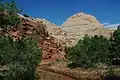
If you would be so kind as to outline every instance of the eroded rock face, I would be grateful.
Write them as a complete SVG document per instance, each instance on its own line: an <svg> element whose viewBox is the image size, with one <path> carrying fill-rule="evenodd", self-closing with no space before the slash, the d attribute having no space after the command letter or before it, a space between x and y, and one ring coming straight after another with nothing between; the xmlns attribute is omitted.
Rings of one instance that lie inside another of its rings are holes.
<svg viewBox="0 0 120 80"><path fill-rule="evenodd" d="M53 62L60 59L65 59L65 46L59 43L58 40L53 37L50 36L48 37L44 40L42 44L40 44L40 47L42 47L42 54L43 52L42 59L43 63L40 64L50 63L48 62Z"/></svg>
<svg viewBox="0 0 120 80"><path fill-rule="evenodd" d="M54 35L61 34L59 33L63 30L57 26L53 23L52 23L45 19L38 18L34 19L38 22L44 22L42 23L46 25L46 30L48 31L49 35Z"/></svg>
<svg viewBox="0 0 120 80"><path fill-rule="evenodd" d="M55 37L50 36L47 30L46 25L41 22L33 20L35 19L33 18L25 17L19 14L21 20L21 24L16 27L17 28L11 29L9 30L8 33L11 37L13 37L14 40L21 39L23 37L31 37L35 38L38 42L39 47L42 48L42 63L47 62L45 61L49 62L47 61L51 62L49 61L55 61L60 59L64 59L64 54L65 56L64 50L64 46L61 46L63 45L59 43Z"/></svg>

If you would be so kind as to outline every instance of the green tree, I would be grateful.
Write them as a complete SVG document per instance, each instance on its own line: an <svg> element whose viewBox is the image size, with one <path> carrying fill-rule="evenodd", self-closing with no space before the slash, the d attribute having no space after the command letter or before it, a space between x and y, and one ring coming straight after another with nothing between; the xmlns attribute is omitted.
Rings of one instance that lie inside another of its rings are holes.
<svg viewBox="0 0 120 80"><path fill-rule="evenodd" d="M28 38L24 38L20 40L15 41L10 37L0 37L0 65L8 67L8 69L5 73L4 75L1 75L2 79L0 80L4 79L2 80L34 80L35 78L35 74L34 74L36 66L38 65L41 59L41 49L39 49L38 45L37 47L37 42L35 40Z"/></svg>
<svg viewBox="0 0 120 80"><path fill-rule="evenodd" d="M111 64L109 56L110 56L109 51L110 44L109 40L105 37L101 35L102 36L99 36L95 35L94 37L90 37L86 35L83 39L84 40L79 40L79 42L73 47L68 49L68 51L67 55L69 60L70 60L70 64L67 66L72 67L85 67L83 68L93 67L98 63Z"/></svg>
<svg viewBox="0 0 120 80"><path fill-rule="evenodd" d="M12 0L9 4L8 2L4 2L1 0L0 1L0 27L4 29L6 29L10 27L11 28L12 27L16 27L20 22L20 18L19 20L18 13L22 12L21 11L21 9L17 8L16 3Z"/></svg>

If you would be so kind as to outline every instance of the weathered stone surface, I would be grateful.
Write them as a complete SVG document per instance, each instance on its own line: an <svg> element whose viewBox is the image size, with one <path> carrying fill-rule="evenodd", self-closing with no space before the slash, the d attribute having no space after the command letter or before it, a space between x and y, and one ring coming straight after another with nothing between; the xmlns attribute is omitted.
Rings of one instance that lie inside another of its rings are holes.
<svg viewBox="0 0 120 80"><path fill-rule="evenodd" d="M62 32L62 29L54 24L55 23L52 23L45 19L37 18L34 20L38 22L44 22L42 23L46 25L46 29L50 35L54 35L59 34Z"/></svg>
<svg viewBox="0 0 120 80"><path fill-rule="evenodd" d="M33 17L32 19L28 17L25 17L19 14L21 20L21 24L17 26L19 27L12 29L9 31L8 30L9 35L13 37L14 40L19 39L21 39L23 37L31 37L35 38L38 42L39 47L42 48L42 61L41 63L53 61L55 61L59 59L64 59L65 51L64 53L64 48L58 41L55 37L50 36L47 30L46 25L38 21L36 21Z"/></svg>
<svg viewBox="0 0 120 80"><path fill-rule="evenodd" d="M82 27L82 26L90 28L101 28L99 27L103 28L103 25L93 16L89 14L86 14L82 12L78 13L68 18L62 25L62 27L78 27L76 26ZM87 26L88 25L90 26Z"/></svg>
<svg viewBox="0 0 120 80"><path fill-rule="evenodd" d="M60 44L57 42L55 41L57 41L54 37L50 37L46 39L43 41L43 44L40 44L40 48L41 46L43 50L42 60L45 62L48 62L55 61L59 59L64 59L65 52L64 51L64 46L63 48L62 44Z"/></svg>

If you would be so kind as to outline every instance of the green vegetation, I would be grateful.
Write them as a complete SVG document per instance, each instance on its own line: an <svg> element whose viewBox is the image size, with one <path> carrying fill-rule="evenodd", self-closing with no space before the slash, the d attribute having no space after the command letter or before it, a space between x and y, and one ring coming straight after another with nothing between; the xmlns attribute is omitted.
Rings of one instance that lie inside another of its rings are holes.
<svg viewBox="0 0 120 80"><path fill-rule="evenodd" d="M41 53L42 55L41 49L37 46L37 42L32 38L23 38L19 40L15 40L14 42L13 38L12 38L8 36L0 36L0 80L35 80L35 70L37 66L40 62L41 58ZM20 22L20 20L18 14L19 13L22 11L18 8L13 0L9 3L5 2L1 0L0 1L0 28L1 28L3 32L5 32L10 29L17 28L17 27Z"/></svg>
<svg viewBox="0 0 120 80"><path fill-rule="evenodd" d="M99 36L95 35L94 37L90 37L86 35L83 39L84 40L79 40L79 42L74 47L68 48L67 52L67 56L70 62L71 63L67 66L73 68L77 67L81 67L86 68L95 67L99 66L100 62L101 63L108 66L115 64L119 64L120 66L120 58L119 60L120 56L120 29L119 29L117 30L113 33L113 36L109 39L108 39L105 37L101 35L102 36ZM114 62L115 59L119 59L117 60Z"/></svg>
<svg viewBox="0 0 120 80"><path fill-rule="evenodd" d="M35 41L32 39L23 39L15 41L10 37L0 37L0 64L1 66L5 66L9 69L5 72L4 71L4 75L2 71L1 73L1 77L0 77L1 79L0 80L34 80L35 74L34 74L36 66L38 65L41 59L41 49L38 48L36 41Z"/></svg>
<svg viewBox="0 0 120 80"><path fill-rule="evenodd" d="M68 65L71 67L85 67L83 68L94 67L98 62L98 64L101 63L108 64L112 63L109 61L111 61L109 57L110 56L109 52L108 48L109 50L110 43L108 39L103 36L99 36L95 35L94 37L90 37L86 35L83 39L84 40L79 40L79 41L76 46L73 47L68 49L68 55L67 53L68 57L68 58L72 63Z"/></svg>
<svg viewBox="0 0 120 80"><path fill-rule="evenodd" d="M22 11L18 8L17 7L14 1L12 0L9 4L8 2L4 2L1 0L0 1L0 27L4 29L8 29L10 27L17 27L17 26L20 22L20 20L17 14L18 13L20 13Z"/></svg>

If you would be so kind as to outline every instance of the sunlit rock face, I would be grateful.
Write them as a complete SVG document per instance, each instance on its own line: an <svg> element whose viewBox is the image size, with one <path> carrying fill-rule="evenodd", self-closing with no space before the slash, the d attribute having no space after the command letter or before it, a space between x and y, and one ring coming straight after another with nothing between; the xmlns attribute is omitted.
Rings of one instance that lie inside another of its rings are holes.
<svg viewBox="0 0 120 80"><path fill-rule="evenodd" d="M76 32L76 33L80 32L84 32L90 29L101 28L103 28L103 25L93 16L89 14L86 14L82 12L75 14L67 19L62 25L62 27L65 31L72 32Z"/></svg>

